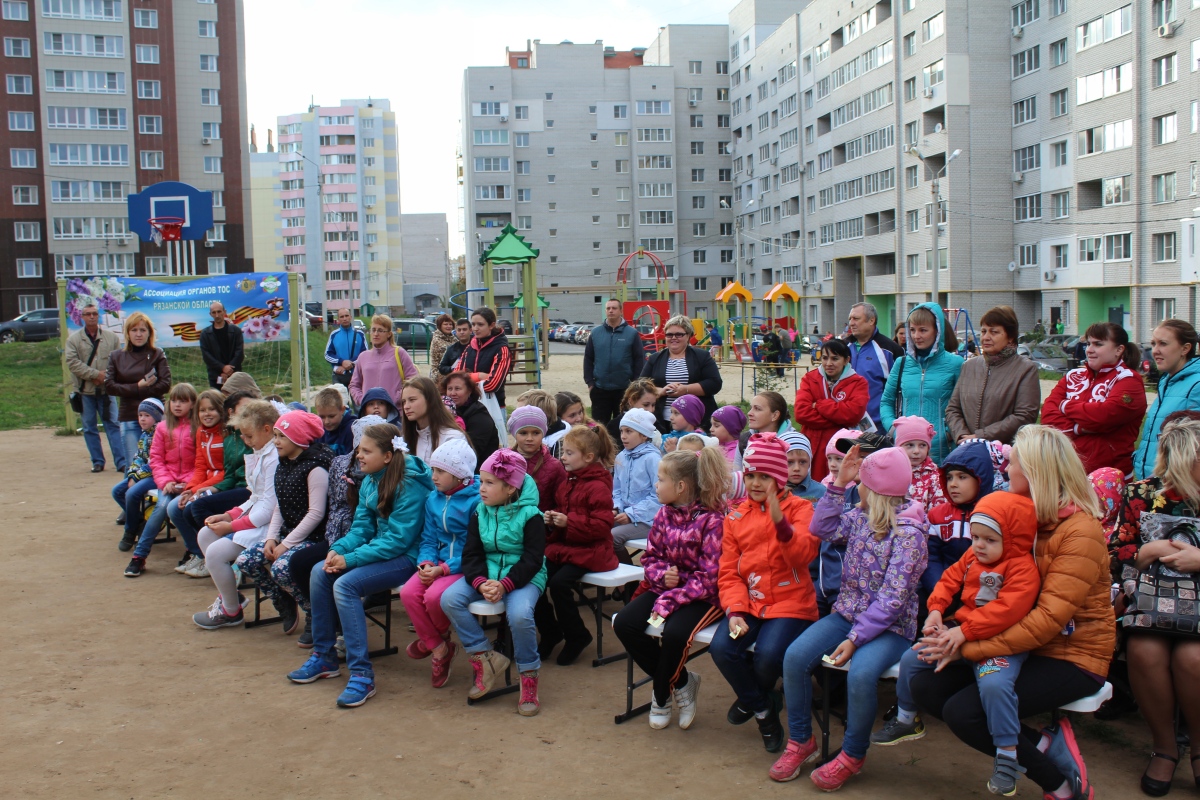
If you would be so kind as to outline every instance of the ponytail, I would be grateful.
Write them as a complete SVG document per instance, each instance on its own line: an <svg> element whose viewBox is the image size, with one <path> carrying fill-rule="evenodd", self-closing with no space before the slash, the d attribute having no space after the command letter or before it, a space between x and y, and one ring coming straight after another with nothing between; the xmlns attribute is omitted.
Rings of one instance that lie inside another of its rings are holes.
<svg viewBox="0 0 1200 800"><path fill-rule="evenodd" d="M729 463L719 447L705 447L698 451L677 451L667 454L660 462L671 480L686 483L692 499L711 511L723 511L726 506L732 478Z"/></svg>
<svg viewBox="0 0 1200 800"><path fill-rule="evenodd" d="M400 431L396 426L384 423L371 426L365 429L364 437L369 439L385 453L391 452L393 457L378 481L378 490L377 511L380 517L385 518L389 516L393 509L396 494L402 489L405 475L405 452L393 446L393 439L400 437Z"/></svg>
<svg viewBox="0 0 1200 800"><path fill-rule="evenodd" d="M616 458L616 450L612 437L603 428L590 428L582 423L572 427L563 438L564 443L568 443L574 448L585 454L591 455L607 469L611 469Z"/></svg>

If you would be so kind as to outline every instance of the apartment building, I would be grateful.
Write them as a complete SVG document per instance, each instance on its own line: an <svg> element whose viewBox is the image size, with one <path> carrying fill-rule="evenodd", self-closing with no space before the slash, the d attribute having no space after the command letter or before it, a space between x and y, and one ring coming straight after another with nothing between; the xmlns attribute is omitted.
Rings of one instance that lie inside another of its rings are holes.
<svg viewBox="0 0 1200 800"><path fill-rule="evenodd" d="M249 234L243 193L250 180L243 135L245 112L244 29L241 0L197 0L193 2L127 2L123 0L3 0L0 27L3 40L7 123L0 132L0 148L7 152L6 185L0 195L0 229L13 234L0 235L0 314L4 317L55 304L55 279L74 276L166 274L165 250L139 240L129 232L125 196L149 185L171 179L214 192L214 225L197 257L198 273L244 272L253 268L244 251Z"/></svg>
<svg viewBox="0 0 1200 800"><path fill-rule="evenodd" d="M447 216L443 213L401 214L402 247L404 266L404 303L406 313L411 314L426 308L443 306L439 298L446 298L450 272L448 251L449 233Z"/></svg>
<svg viewBox="0 0 1200 800"><path fill-rule="evenodd" d="M464 75L462 177L468 288L481 288L484 279L477 258L505 225L512 224L538 249L539 288L556 316L582 320L599 318L604 300L613 295L619 264L640 247L661 257L674 306L681 309L685 294L691 314L715 315L711 299L733 272L728 75L724 26L665 26L650 47L621 52L598 41L593 44L531 42L524 51L508 51L506 66L469 68ZM653 297L658 274L647 256L633 260L629 297ZM494 272L497 306L508 307L519 292L519 273L499 266Z"/></svg>
<svg viewBox="0 0 1200 800"><path fill-rule="evenodd" d="M403 304L397 139L395 115L386 99L343 99L338 106L310 106L307 112L278 117L278 184L279 224L277 236L282 242L283 269L305 274L306 300L328 310L359 307L366 303L379 307Z"/></svg>

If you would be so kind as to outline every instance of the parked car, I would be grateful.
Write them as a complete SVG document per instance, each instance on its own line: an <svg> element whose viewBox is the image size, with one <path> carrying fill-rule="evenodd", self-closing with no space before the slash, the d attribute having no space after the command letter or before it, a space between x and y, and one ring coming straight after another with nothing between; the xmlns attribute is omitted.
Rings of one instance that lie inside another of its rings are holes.
<svg viewBox="0 0 1200 800"><path fill-rule="evenodd" d="M573 341L577 344L585 344L590 336L590 331L595 326L589 325L581 325L574 334Z"/></svg>
<svg viewBox="0 0 1200 800"><path fill-rule="evenodd" d="M1152 345L1144 343L1141 347L1141 359L1139 365L1139 373L1143 376L1144 380L1147 384L1156 385L1161 377L1161 373L1152 355Z"/></svg>
<svg viewBox="0 0 1200 800"><path fill-rule="evenodd" d="M394 336L396 344L411 352L427 352L430 347L435 329L434 325L429 321L421 319L399 319L394 321Z"/></svg>
<svg viewBox="0 0 1200 800"><path fill-rule="evenodd" d="M58 338L60 334L59 325L59 309L38 309L18 316L12 320L0 324L0 343L7 343L20 340L29 341L37 341Z"/></svg>
<svg viewBox="0 0 1200 800"><path fill-rule="evenodd" d="M310 328L310 329L317 330L323 329L324 322L321 316L306 310L305 312L305 318Z"/></svg>
<svg viewBox="0 0 1200 800"><path fill-rule="evenodd" d="M505 319L497 319L497 325L505 335L510 336L514 334L512 322L506 319Z"/></svg>
<svg viewBox="0 0 1200 800"><path fill-rule="evenodd" d="M561 330L558 341L567 342L573 341L573 336L580 326L577 324L573 324L567 326Z"/></svg>
<svg viewBox="0 0 1200 800"><path fill-rule="evenodd" d="M1068 361L1069 357L1067 353L1063 348L1056 345L1041 343L1021 344L1017 346L1017 353L1036 362L1039 368L1044 370L1061 373L1065 373L1069 367Z"/></svg>
<svg viewBox="0 0 1200 800"><path fill-rule="evenodd" d="M355 330L366 334L366 327L363 321L359 319L355 318L352 322L352 328Z"/></svg>
<svg viewBox="0 0 1200 800"><path fill-rule="evenodd" d="M548 323L551 328L555 328L564 327L570 323L567 319L559 318L557 319L549 319Z"/></svg>

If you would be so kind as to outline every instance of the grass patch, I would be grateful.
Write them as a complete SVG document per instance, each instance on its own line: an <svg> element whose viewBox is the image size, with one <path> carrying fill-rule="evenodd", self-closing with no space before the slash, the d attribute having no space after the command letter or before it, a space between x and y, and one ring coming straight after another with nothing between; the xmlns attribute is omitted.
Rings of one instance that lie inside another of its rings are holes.
<svg viewBox="0 0 1200 800"><path fill-rule="evenodd" d="M0 345L0 430L64 426L62 357L57 340L41 342L17 342Z"/></svg>

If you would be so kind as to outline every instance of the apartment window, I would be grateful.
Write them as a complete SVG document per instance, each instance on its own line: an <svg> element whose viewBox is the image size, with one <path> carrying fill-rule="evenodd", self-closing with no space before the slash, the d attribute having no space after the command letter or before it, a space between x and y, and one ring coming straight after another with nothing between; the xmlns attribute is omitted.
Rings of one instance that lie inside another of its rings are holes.
<svg viewBox="0 0 1200 800"><path fill-rule="evenodd" d="M144 259L146 274L148 276L163 276L167 275L167 271L166 258L162 256L149 256ZM293 262L296 265L303 265L303 256L285 256L285 259L293 259L300 258L301 260Z"/></svg>
<svg viewBox="0 0 1200 800"><path fill-rule="evenodd" d="M7 93L11 95L28 95L32 94L32 77L28 75L6 75Z"/></svg>
<svg viewBox="0 0 1200 800"><path fill-rule="evenodd" d="M945 30L945 22L944 13L939 13L924 21L922 25L923 41L927 42L944 34Z"/></svg>
<svg viewBox="0 0 1200 800"><path fill-rule="evenodd" d="M916 52L916 47L915 32L906 35L903 40L903 51L905 56L913 56Z"/></svg>
<svg viewBox="0 0 1200 800"><path fill-rule="evenodd" d="M1160 145L1175 142L1178 136L1177 119L1177 113L1171 113L1166 115L1155 117L1152 121L1152 127L1155 145Z"/></svg>
<svg viewBox="0 0 1200 800"><path fill-rule="evenodd" d="M906 213L906 228L908 232L917 232L920 228L920 210L911 210Z"/></svg>
<svg viewBox="0 0 1200 800"><path fill-rule="evenodd" d="M225 230L225 225L222 223L213 224L213 227L206 232L206 239L209 241L226 241Z"/></svg>
<svg viewBox="0 0 1200 800"><path fill-rule="evenodd" d="M1056 167L1065 166L1068 161L1068 144L1066 140L1055 142L1051 144L1052 154L1052 165Z"/></svg>
<svg viewBox="0 0 1200 800"><path fill-rule="evenodd" d="M1164 203L1173 202L1176 198L1176 172L1154 175L1152 178L1153 195L1155 203Z"/></svg>
<svg viewBox="0 0 1200 800"><path fill-rule="evenodd" d="M556 175L554 174L548 174L547 177L547 182L550 183L555 183L556 181Z"/></svg>
<svg viewBox="0 0 1200 800"><path fill-rule="evenodd" d="M219 105L219 89L203 88L201 91L201 105L212 106ZM366 146L366 140L362 143Z"/></svg>
<svg viewBox="0 0 1200 800"><path fill-rule="evenodd" d="M36 242L41 241L40 227L41 223L36 221L31 222L18 222L14 223L14 236L16 241L21 242Z"/></svg>
<svg viewBox="0 0 1200 800"><path fill-rule="evenodd" d="M553 128L554 126L554 120L552 119L547 119L545 122L547 128Z"/></svg>
<svg viewBox="0 0 1200 800"><path fill-rule="evenodd" d="M1118 66L1077 78L1077 91L1076 104L1080 105L1128 91L1132 88L1133 76L1132 62L1128 62Z"/></svg>
<svg viewBox="0 0 1200 800"><path fill-rule="evenodd" d="M216 38L216 21L201 20L198 22L199 36L202 38Z"/></svg>
<svg viewBox="0 0 1200 800"><path fill-rule="evenodd" d="M702 209L706 207L706 199L704 195L696 195L692 197L692 209Z"/></svg>
<svg viewBox="0 0 1200 800"><path fill-rule="evenodd" d="M1102 179L1102 186L1103 206L1109 206L1127 204L1132 202L1130 175Z"/></svg>
<svg viewBox="0 0 1200 800"><path fill-rule="evenodd" d="M548 101L552 101L553 99L553 93L551 92L546 92L545 95L545 100Z"/></svg>
<svg viewBox="0 0 1200 800"><path fill-rule="evenodd" d="M155 115L141 115L138 117L139 125L139 133L147 135L162 135L162 117Z"/></svg>
<svg viewBox="0 0 1200 800"><path fill-rule="evenodd" d="M10 166L14 168L36 168L36 150L24 148L10 148Z"/></svg>
<svg viewBox="0 0 1200 800"><path fill-rule="evenodd" d="M1164 233L1153 234L1152 239L1153 253L1154 261L1159 263L1176 261L1176 232L1166 232ZM1169 316L1174 316L1172 308L1172 314Z"/></svg>
<svg viewBox="0 0 1200 800"><path fill-rule="evenodd" d="M1018 246L1018 264L1023 267L1038 266L1038 246L1035 244L1023 244Z"/></svg>
<svg viewBox="0 0 1200 800"><path fill-rule="evenodd" d="M1039 69L1040 67L1040 46L1035 46L1012 56L1012 76L1014 79Z"/></svg>
<svg viewBox="0 0 1200 800"><path fill-rule="evenodd" d="M154 29L158 28L158 16L156 10L144 9L136 9L134 12L134 27L139 28Z"/></svg>
<svg viewBox="0 0 1200 800"><path fill-rule="evenodd" d="M1067 62L1067 40L1065 38L1054 42L1049 45L1052 66L1058 66Z"/></svg>
<svg viewBox="0 0 1200 800"><path fill-rule="evenodd" d="M600 193L599 187L591 187L591 196L595 197L599 197Z"/></svg>
<svg viewBox="0 0 1200 800"><path fill-rule="evenodd" d="M1102 239L1099 237L1087 237L1078 240L1079 250L1078 261L1081 263L1089 263L1101 260L1102 246Z"/></svg>
<svg viewBox="0 0 1200 800"><path fill-rule="evenodd" d="M1055 219L1063 219L1069 217L1070 207L1070 192L1059 192L1051 194L1052 210L1052 217Z"/></svg>
<svg viewBox="0 0 1200 800"><path fill-rule="evenodd" d="M722 249L720 252L719 259L720 263L734 263L734 249Z"/></svg>
<svg viewBox="0 0 1200 800"><path fill-rule="evenodd" d="M156 45L137 44L136 47L136 63L152 64L156 64L160 63L159 54L159 47Z"/></svg>
<svg viewBox="0 0 1200 800"><path fill-rule="evenodd" d="M30 40L26 38L21 38L5 37L4 42L5 56L17 58L30 58Z"/></svg>
<svg viewBox="0 0 1200 800"><path fill-rule="evenodd" d="M1158 87L1172 83L1177 80L1176 68L1177 62L1177 54L1173 53L1153 60L1152 65L1153 82L1155 87Z"/></svg>
<svg viewBox="0 0 1200 800"><path fill-rule="evenodd" d="M38 186L26 185L24 186L12 186L13 205L36 205L38 202Z"/></svg>
<svg viewBox="0 0 1200 800"><path fill-rule="evenodd" d="M707 264L707 252L704 250L695 250L692 254L694 264Z"/></svg>
<svg viewBox="0 0 1200 800"><path fill-rule="evenodd" d="M695 237L704 237L706 234L706 223L692 223L692 235Z"/></svg>
<svg viewBox="0 0 1200 800"><path fill-rule="evenodd" d="M161 99L161 82L157 80L137 80L137 91L139 99Z"/></svg>
<svg viewBox="0 0 1200 800"><path fill-rule="evenodd" d="M516 161L516 174L521 175L526 175L530 174L530 166L531 162L527 161Z"/></svg>
<svg viewBox="0 0 1200 800"><path fill-rule="evenodd" d="M546 148L546 152L547 156L554 156L555 154L555 148L551 146Z"/></svg>
<svg viewBox="0 0 1200 800"><path fill-rule="evenodd" d="M1015 212L1014 220L1018 222L1023 221L1036 220L1041 218L1041 194L1033 194L1014 198Z"/></svg>
<svg viewBox="0 0 1200 800"><path fill-rule="evenodd" d="M919 140L919 121L915 121L908 123L906 123L904 131L905 143L909 145L916 145Z"/></svg>
<svg viewBox="0 0 1200 800"><path fill-rule="evenodd" d="M1069 265L1069 247L1066 245L1054 245L1051 249L1053 265L1055 269L1066 269Z"/></svg>
<svg viewBox="0 0 1200 800"><path fill-rule="evenodd" d="M1086 49L1127 34L1132 31L1132 3L1076 27L1076 41L1077 51Z"/></svg>
<svg viewBox="0 0 1200 800"><path fill-rule="evenodd" d="M42 277L42 264L41 259L17 259L16 263L17 267L17 277L20 279L34 279Z"/></svg>
<svg viewBox="0 0 1200 800"><path fill-rule="evenodd" d="M914 165L905 168L905 184L906 188L916 188L918 185L918 166Z"/></svg>
<svg viewBox="0 0 1200 800"><path fill-rule="evenodd" d="M8 114L8 126L10 131L33 131L35 128L35 118L33 112L26 112L10 111Z"/></svg>
<svg viewBox="0 0 1200 800"><path fill-rule="evenodd" d="M704 128L703 115L693 114L695 115L690 115L690 127L695 129L696 128Z"/></svg>
<svg viewBox="0 0 1200 800"><path fill-rule="evenodd" d="M631 200L632 191L630 187L624 186L618 186L616 189L616 200L620 202L627 202Z"/></svg>
<svg viewBox="0 0 1200 800"><path fill-rule="evenodd" d="M1012 23L1013 27L1026 25L1038 19L1040 15L1039 12L1039 0L1023 0L1012 7Z"/></svg>
<svg viewBox="0 0 1200 800"><path fill-rule="evenodd" d="M906 256L906 267L907 275L911 277L915 277L919 275L920 256L917 254L910 254Z"/></svg>
<svg viewBox="0 0 1200 800"><path fill-rule="evenodd" d="M1031 96L1013 104L1013 122L1014 126L1023 124L1032 121L1036 119L1036 96Z"/></svg>
<svg viewBox="0 0 1200 800"><path fill-rule="evenodd" d="M704 169L691 169L691 181L694 183L704 182Z"/></svg>
<svg viewBox="0 0 1200 800"><path fill-rule="evenodd" d="M529 147L529 133L514 133L513 138L515 147Z"/></svg>
<svg viewBox="0 0 1200 800"><path fill-rule="evenodd" d="M704 155L704 142L690 142L690 151L692 155Z"/></svg>
<svg viewBox="0 0 1200 800"><path fill-rule="evenodd" d="M717 114L717 128L722 129L726 129L730 127L730 115L726 114Z"/></svg>
<svg viewBox="0 0 1200 800"><path fill-rule="evenodd" d="M163 170L163 151L150 151L142 150L139 155L141 168L145 170Z"/></svg>
<svg viewBox="0 0 1200 800"><path fill-rule="evenodd" d="M532 216L517 216L517 226L518 230L528 230L532 229Z"/></svg>
<svg viewBox="0 0 1200 800"><path fill-rule="evenodd" d="M3 19L7 20L22 21L29 21L28 4L22 0L4 0L2 7L3 9Z"/></svg>
<svg viewBox="0 0 1200 800"><path fill-rule="evenodd" d="M715 69L716 74L729 74L729 66L728 61L718 61L714 63L716 64Z"/></svg>
<svg viewBox="0 0 1200 800"><path fill-rule="evenodd" d="M1067 0L1050 0L1050 4L1051 8L1050 12L1050 16L1053 17L1060 15L1066 12L1067 6Z"/></svg>
<svg viewBox="0 0 1200 800"><path fill-rule="evenodd" d="M204 172L208 174L218 174L222 172L222 158L214 156L204 157L203 163L204 165Z"/></svg>
<svg viewBox="0 0 1200 800"><path fill-rule="evenodd" d="M944 60L939 60L923 68L924 86L928 88L939 84L944 81Z"/></svg>
<svg viewBox="0 0 1200 800"><path fill-rule="evenodd" d="M905 101L915 100L917 94L916 79L915 77L904 80L904 97Z"/></svg>
<svg viewBox="0 0 1200 800"><path fill-rule="evenodd" d="M26 313L44 308L44 299L43 295L18 295L19 307L19 313ZM5 3L6 9L10 3ZM23 2L19 5L24 6Z"/></svg>
<svg viewBox="0 0 1200 800"><path fill-rule="evenodd" d="M718 182L729 183L732 179L732 172L730 168L720 168L718 171Z"/></svg>
<svg viewBox="0 0 1200 800"><path fill-rule="evenodd" d="M1104 257L1105 261L1124 261L1131 260L1132 256L1131 239L1131 233L1122 233L1118 234L1111 234L1104 236Z"/></svg>
<svg viewBox="0 0 1200 800"><path fill-rule="evenodd" d="M518 188L516 191L516 196L517 202L531 202L531 189L525 188Z"/></svg>
<svg viewBox="0 0 1200 800"><path fill-rule="evenodd" d="M219 122L202 122L202 137L215 140L221 138ZM354 156L350 155L347 161L341 162L354 164ZM343 159L347 158L345 155ZM365 164L363 166L370 166Z"/></svg>
<svg viewBox="0 0 1200 800"><path fill-rule="evenodd" d="M1067 114L1069 109L1068 102L1068 90L1064 89L1051 93L1050 98L1052 113L1052 117L1059 117Z"/></svg>
<svg viewBox="0 0 1200 800"><path fill-rule="evenodd" d="M202 54L199 58L200 60L200 71L205 72L218 72L218 67L217 56L213 55L206 55Z"/></svg>
<svg viewBox="0 0 1200 800"><path fill-rule="evenodd" d="M1034 170L1040 168L1040 155L1041 149L1040 144L1035 144L1030 146L1018 149L1014 151L1014 171L1019 172L1024 172Z"/></svg>
<svg viewBox="0 0 1200 800"><path fill-rule="evenodd" d="M1151 13L1152 25L1156 27L1162 26L1170 23L1176 21L1176 4L1175 0L1154 0L1151 5Z"/></svg>

